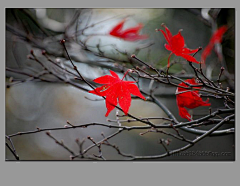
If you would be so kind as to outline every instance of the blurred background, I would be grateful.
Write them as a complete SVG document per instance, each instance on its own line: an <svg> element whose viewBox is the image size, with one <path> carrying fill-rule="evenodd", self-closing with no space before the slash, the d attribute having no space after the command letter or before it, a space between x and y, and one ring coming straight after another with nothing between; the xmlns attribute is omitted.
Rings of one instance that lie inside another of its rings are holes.
<svg viewBox="0 0 240 186"><path fill-rule="evenodd" d="M155 32L156 28L161 28L161 24L165 23L174 36L181 28L187 47L193 49L207 46L213 32L222 25L227 25L229 29L224 36L222 45L207 58L204 72L208 78L216 82L222 65L226 70L221 82L223 87L229 87L231 91L235 93L235 9L6 9L6 68L37 75L42 67L33 60L28 59L31 50L42 59L41 53L43 49L64 68L69 68L70 64L59 41L66 38L66 45L69 53L80 72L87 79L92 80L98 77L109 73L109 69L116 71L122 77L121 68L132 68L131 64L128 59L128 54L136 54L138 58L162 70L166 69L167 61L170 52L165 49L164 45L166 41L161 32ZM48 77L50 82L30 81L13 84L27 78L24 74L6 70L6 85L15 84L6 88L6 135L33 130L37 127L44 128L64 127L67 120L76 125L95 122L111 124L107 119L116 120L116 111L111 112L108 118L105 117L106 109L104 101L90 101L99 98L73 86L60 82L54 77ZM48 137L44 132L12 137L14 145L21 160L69 160L69 153ZM138 134L146 131L135 130L131 131L125 131L108 141L115 144L125 153L137 155L156 155L166 152L158 142L160 138L170 138L162 134L150 133L142 136ZM230 135L215 137L209 137L192 147L189 151L230 152L228 156L171 156L159 160L169 161L182 160L188 161L201 160L235 160L235 135ZM81 140L90 136L96 141L102 140L102 133L107 136L118 130L104 127L92 126L90 127L56 131L50 131L56 139L63 140L65 144L78 154L79 148L75 141L78 137ZM180 121L186 121L178 115L175 93L176 88L152 83L146 80L140 80L141 89L148 92L150 86L155 88L155 95L176 117ZM139 22L144 25L141 34L146 34L150 37L146 40L130 42L108 35L109 31L124 18L128 18L123 29L136 26ZM133 99L129 114L139 117L166 117L165 113L155 104ZM178 74L181 78L194 78L194 72L181 57L172 56L170 60L178 62L170 68L169 73ZM109 147L103 146L103 156L110 160L125 160L115 150ZM200 107L189 111L196 118L209 114L208 108ZM223 103L210 98L212 111L225 107ZM172 139L168 150L179 148L186 143ZM15 160L11 152L6 148L6 160ZM182 131L183 135L190 139L194 139L195 135ZM144 125L138 122L123 123L127 126ZM98 153L98 148L92 148L88 154ZM233 127L235 124L226 124L221 129ZM88 147L93 142L86 140L84 148ZM219 60L218 51L224 56L224 60ZM201 51L195 56L198 61L201 57ZM161 120L154 120L154 123L161 123ZM67 75L62 74L66 80ZM95 55L101 53L105 55Z"/></svg>

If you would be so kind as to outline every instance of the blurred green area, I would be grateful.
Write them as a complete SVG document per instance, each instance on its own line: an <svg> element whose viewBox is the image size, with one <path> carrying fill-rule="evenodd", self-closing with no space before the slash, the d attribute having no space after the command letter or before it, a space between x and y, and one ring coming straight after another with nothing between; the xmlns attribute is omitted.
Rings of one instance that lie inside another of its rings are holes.
<svg viewBox="0 0 240 186"><path fill-rule="evenodd" d="M14 86L6 90L6 134L11 134L23 131L35 130L36 128L61 127L65 126L67 120L74 124L81 124L93 122L108 123L104 117L106 110L104 101L90 101L84 97L95 98L87 93L67 85L61 84L51 84L40 82L29 82ZM129 16L129 21L127 26L133 26L140 22L145 25L141 33L148 34L149 38L148 42L155 42L152 46L139 52L137 56L142 60L158 68L162 68L166 67L169 53L164 46L166 42L161 32L155 32L155 28L161 28L161 24L165 22L174 36L180 29L184 29L182 33L188 48L195 49L201 46L204 48L208 43L212 33L211 28L208 23L201 18L201 9L93 9L90 14L87 10L84 16L93 15L89 23L93 23L116 15ZM46 14L48 18L57 22L50 22L56 25L56 29L52 30L46 27L41 31L37 25L42 23L36 15L37 10L33 9L6 9L6 23L20 30L24 30L27 27L30 31L30 35L35 37L44 38L46 34L57 36L63 34L61 25L66 26L74 15L74 9L46 9ZM13 138L16 150L22 160L69 160L69 153L56 144L43 133L18 136ZM123 152L138 155L154 155L166 152L158 142L160 138L170 138L161 134L148 134L140 137L139 133L145 131L133 131L129 132L124 132L110 141L118 145ZM163 160L234 160L235 156L234 140L235 135L207 138L190 150L201 151L209 150L217 152L231 152L231 156L227 156L215 157L211 156L187 157L168 157ZM18 39L9 32L6 32L6 67L18 68L23 69L27 67L37 68L32 61L27 60L27 56L32 48L32 46ZM235 68L235 37L234 33L235 15L235 9L221 9L216 20L219 26L227 24L231 29L222 42L223 52L229 72L234 76ZM95 126L84 129L79 129L56 131L51 132L58 140L63 139L65 143L76 152L78 152L78 147L75 142L76 138L82 139L91 136L97 141L102 139L101 132L108 135L117 130ZM153 104L137 100L133 100L130 113L139 117L164 117L165 115L161 109ZM165 86L159 86L156 92L158 97L180 121L184 120L178 116L178 110L174 94L176 89ZM77 60L77 64L81 72L93 79L108 71L97 65L82 64ZM108 37L101 37L101 43L106 44L114 42L122 49L129 51L133 50L146 41L140 41L133 44L131 43ZM169 73L181 73L183 69L187 73L193 74L193 72L182 58L173 55L170 60L180 62L171 67ZM213 52L207 59L206 68L212 68L212 74L214 77L218 76L221 65L218 61L217 55ZM88 32L99 33L106 33L110 28L121 20L121 16L120 17L104 23ZM112 148L104 147L104 157L115 160L123 159ZM209 112L204 108L193 109L194 117L199 117ZM173 140L168 148L173 149L178 148L185 144L184 142ZM223 108L223 104L211 99L212 109ZM14 160L12 154L6 148L6 159ZM17 79L23 77L12 73L7 74L7 82L10 76ZM149 82L141 81L143 89L148 89ZM113 52L110 46L103 49L110 54ZM89 40L89 45L97 43L98 39ZM180 131L188 138L193 138L193 135ZM136 122L134 123L125 123L125 125L143 125L140 123ZM98 149L96 148L90 151L90 154L98 153ZM92 144L89 140L83 145L86 147ZM114 119L116 114L112 112L109 118ZM195 59L200 59L202 53L198 53ZM90 57L84 53L82 56L88 59ZM78 56L79 51L74 49L74 51ZM161 123L161 120L156 120L155 123ZM27 12L31 17L22 12ZM19 21L23 27L19 27ZM53 49L56 44L52 43ZM40 17L42 12L38 12ZM120 55L120 59L125 57ZM84 22L85 20L77 20Z"/></svg>

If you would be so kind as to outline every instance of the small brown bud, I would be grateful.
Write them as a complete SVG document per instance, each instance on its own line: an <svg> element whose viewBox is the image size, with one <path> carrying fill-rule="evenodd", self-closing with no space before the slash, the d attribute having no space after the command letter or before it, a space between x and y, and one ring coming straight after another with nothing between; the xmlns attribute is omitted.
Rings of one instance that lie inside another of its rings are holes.
<svg viewBox="0 0 240 186"><path fill-rule="evenodd" d="M9 80L10 83L13 82L13 77L10 77Z"/></svg>
<svg viewBox="0 0 240 186"><path fill-rule="evenodd" d="M65 40L63 39L59 42L62 44L66 43L65 42Z"/></svg>
<svg viewBox="0 0 240 186"><path fill-rule="evenodd" d="M45 55L46 53L46 51L44 50L42 50L42 55Z"/></svg>

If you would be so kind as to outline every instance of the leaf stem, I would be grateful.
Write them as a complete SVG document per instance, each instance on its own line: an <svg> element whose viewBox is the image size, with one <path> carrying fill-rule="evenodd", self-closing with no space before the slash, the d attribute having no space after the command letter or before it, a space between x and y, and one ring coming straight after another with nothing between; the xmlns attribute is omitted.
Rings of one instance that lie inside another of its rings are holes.
<svg viewBox="0 0 240 186"><path fill-rule="evenodd" d="M128 69L125 73L122 79L122 82L123 80L129 71L133 71L130 69Z"/></svg>

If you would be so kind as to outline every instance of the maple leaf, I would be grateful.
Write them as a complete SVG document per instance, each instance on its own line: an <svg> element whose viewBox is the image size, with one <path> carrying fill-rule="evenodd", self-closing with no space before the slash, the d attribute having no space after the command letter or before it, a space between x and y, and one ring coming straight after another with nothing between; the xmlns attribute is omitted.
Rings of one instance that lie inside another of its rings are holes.
<svg viewBox="0 0 240 186"><path fill-rule="evenodd" d="M131 104L131 94L139 97L145 100L147 99L140 93L140 92L138 88L134 83L136 82L134 81L125 81L123 80L126 75L128 71L124 74L123 78L121 80L119 77L115 72L110 70L111 75L107 75L97 78L93 80L95 82L104 85L88 92L99 96L105 97L107 112L105 116L107 117L112 110L114 109L117 104L119 104L125 114L126 116L127 114Z"/></svg>
<svg viewBox="0 0 240 186"><path fill-rule="evenodd" d="M111 35L122 39L128 41L133 41L146 39L149 37L146 35L139 35L139 31L142 29L143 25L140 23L135 27L130 28L125 30L122 30L123 26L126 21L126 19L125 19L120 22L113 28L112 29L109 33Z"/></svg>
<svg viewBox="0 0 240 186"><path fill-rule="evenodd" d="M207 57L208 56L209 56L215 44L223 42L222 41L222 37L223 35L227 30L228 29L226 25L224 25L214 32L208 44L204 50L203 51L201 57L201 59L204 63L206 59Z"/></svg>
<svg viewBox="0 0 240 186"><path fill-rule="evenodd" d="M168 58L168 69L170 66L170 58L172 54L175 54L176 56L180 56L184 58L188 61L196 63L200 63L192 56L188 54L191 54L196 52L200 49L190 49L185 47L185 42L183 36L181 35L181 31L177 32L179 33L173 36L168 28L165 24L162 24L166 31L166 33L162 30L161 29L157 30L162 32L168 44L166 44L164 45L167 50L171 51L171 52Z"/></svg>
<svg viewBox="0 0 240 186"><path fill-rule="evenodd" d="M186 109L187 108L191 109L201 106L209 106L212 104L208 103L209 99L208 99L205 101L203 101L199 94L199 91L197 90L191 90L183 88L182 87L190 87L184 83L185 82L186 82L192 85L198 85L198 83L196 83L195 79L188 79L183 82L179 84L179 86L183 86L177 88L176 95L177 104L179 109L179 115L183 118L185 118L189 120L190 122L192 119L192 118ZM202 87L195 87L195 86L193 87L199 89ZM183 107L187 107L185 108Z"/></svg>

